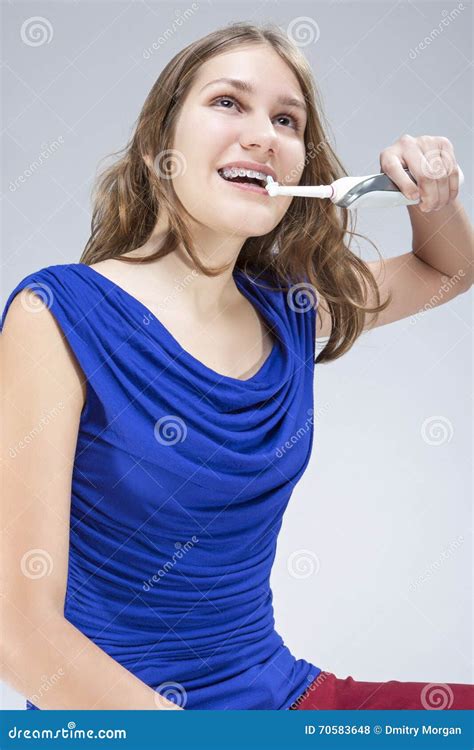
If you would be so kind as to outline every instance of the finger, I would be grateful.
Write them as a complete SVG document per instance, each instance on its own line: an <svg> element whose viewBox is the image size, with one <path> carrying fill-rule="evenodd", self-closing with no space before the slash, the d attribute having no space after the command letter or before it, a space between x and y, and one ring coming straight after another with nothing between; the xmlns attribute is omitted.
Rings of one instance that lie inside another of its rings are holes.
<svg viewBox="0 0 474 750"><path fill-rule="evenodd" d="M449 201L454 201L459 193L459 170L455 159L453 154L452 162L454 162L454 165L450 172L448 181L449 189Z"/></svg>
<svg viewBox="0 0 474 750"><path fill-rule="evenodd" d="M428 212L434 210L439 201L438 180L427 177L423 174L421 174L418 179L418 185L420 190L421 198L419 206L420 210L424 212Z"/></svg>
<svg viewBox="0 0 474 750"><path fill-rule="evenodd" d="M407 174L400 160L400 158L393 154L386 154L381 162L382 171L392 180L406 198L410 200L416 200L419 196L419 192L416 184Z"/></svg>
<svg viewBox="0 0 474 750"><path fill-rule="evenodd" d="M449 203L450 197L450 175L453 170L453 165L449 153L445 151L441 148L440 155L444 165L445 174L446 175L437 180L438 188L438 205L432 210L439 210Z"/></svg>
<svg viewBox="0 0 474 750"><path fill-rule="evenodd" d="M449 175L453 168L453 160L448 151L444 151L441 144L433 148L421 152L421 158L420 162L421 172L419 179L419 183L422 195L422 200L420 204L420 209L428 211L437 210L445 205L449 200Z"/></svg>

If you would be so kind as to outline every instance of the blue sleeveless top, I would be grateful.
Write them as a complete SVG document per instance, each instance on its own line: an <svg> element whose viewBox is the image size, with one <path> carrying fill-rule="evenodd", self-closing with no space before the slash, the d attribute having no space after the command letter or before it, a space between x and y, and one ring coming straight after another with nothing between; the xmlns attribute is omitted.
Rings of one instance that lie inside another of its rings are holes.
<svg viewBox="0 0 474 750"><path fill-rule="evenodd" d="M238 288L262 316L277 339L267 360L247 381L221 375L189 354L144 304L102 274L84 263L50 265L24 277L8 296L0 327L14 296L27 285L48 306L77 358L86 379L86 400L81 415L72 481L68 574L64 617L138 678L187 710L288 709L322 670L291 653L275 629L270 575L283 515L294 487L309 462L313 439L313 394L316 310L314 303L298 309L297 296L266 289L263 277L256 280L235 268L233 275ZM268 286L279 286L270 276Z"/></svg>

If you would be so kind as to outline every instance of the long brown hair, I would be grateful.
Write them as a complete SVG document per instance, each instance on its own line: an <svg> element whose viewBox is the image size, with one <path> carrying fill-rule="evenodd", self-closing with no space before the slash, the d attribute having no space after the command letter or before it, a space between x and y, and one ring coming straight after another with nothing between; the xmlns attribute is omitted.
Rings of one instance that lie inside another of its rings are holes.
<svg viewBox="0 0 474 750"><path fill-rule="evenodd" d="M190 44L170 60L155 82L146 99L129 143L115 154L125 153L100 175L94 190L91 234L80 260L88 265L110 257L137 263L150 262L166 255L179 247L185 248L196 267L209 276L217 275L227 267L208 269L200 261L185 221L187 212L178 199L168 175L171 165L165 163L172 148L175 125L184 99L202 63L217 55L245 44L269 44L294 72L308 106L308 116L304 136L306 152L304 167L299 184L328 184L348 174L330 145L322 123L324 113L309 63L299 49L277 26L270 23L260 26L240 21L218 29ZM289 293L306 289L314 307L317 296L321 296L331 315L332 329L326 345L316 358L315 363L329 362L339 357L349 349L363 331L366 313L379 313L390 303L391 296L382 304L375 279L369 268L345 243L345 235L362 236L354 231L351 212L326 201L294 197L287 211L277 226L267 235L246 238L234 266L256 276L268 272ZM121 257L144 244L151 235L161 209L165 209L168 217L168 232L160 249L144 258ZM143 156L164 155L159 171L146 165ZM365 307L370 289L377 303L377 307ZM350 216L351 228L347 228Z"/></svg>

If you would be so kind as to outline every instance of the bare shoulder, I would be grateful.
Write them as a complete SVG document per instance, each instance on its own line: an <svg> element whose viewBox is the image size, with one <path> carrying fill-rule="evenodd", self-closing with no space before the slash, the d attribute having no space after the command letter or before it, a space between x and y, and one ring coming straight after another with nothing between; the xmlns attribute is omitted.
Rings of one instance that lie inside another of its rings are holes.
<svg viewBox="0 0 474 750"><path fill-rule="evenodd" d="M131 263L124 262L117 258L109 258L90 264L90 267L110 280L118 285L127 286L139 293L147 281L149 275L141 264ZM136 258L141 257L133 251L124 255L123 257L131 257Z"/></svg>
<svg viewBox="0 0 474 750"><path fill-rule="evenodd" d="M48 306L33 303L28 299L35 292L25 287L12 300L5 318L0 342L5 369L6 380L13 386L27 377L31 391L34 390L36 380L47 394L48 390L52 393L67 392L69 408L80 412L85 402L86 396L85 376L59 324Z"/></svg>
<svg viewBox="0 0 474 750"><path fill-rule="evenodd" d="M120 274L120 269L127 265L113 258L109 258L90 264L89 264L91 268L101 273L109 278L113 280L117 277L116 274Z"/></svg>

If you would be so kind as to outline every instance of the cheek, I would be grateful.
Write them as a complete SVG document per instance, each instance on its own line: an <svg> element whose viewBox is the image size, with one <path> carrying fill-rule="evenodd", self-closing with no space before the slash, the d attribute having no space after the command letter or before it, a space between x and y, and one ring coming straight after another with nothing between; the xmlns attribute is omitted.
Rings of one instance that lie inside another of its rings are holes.
<svg viewBox="0 0 474 750"><path fill-rule="evenodd" d="M195 120L193 137L195 141L199 142L207 155L207 162L215 163L222 159L222 155L227 152L232 145L238 143L240 139L240 133L236 118L234 121L232 117L221 116L217 113L211 110L203 110Z"/></svg>
<svg viewBox="0 0 474 750"><path fill-rule="evenodd" d="M184 155L187 167L187 171L191 174L207 174L210 168L222 159L222 155L235 140L237 136L235 129L229 122L224 122L224 118L220 118L203 110L194 112L188 117L183 117L176 131L173 145L174 149Z"/></svg>
<svg viewBox="0 0 474 750"><path fill-rule="evenodd" d="M283 170L284 176L288 184L298 184L305 169L305 158L306 154L304 144L294 143L287 153L283 166Z"/></svg>

